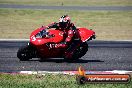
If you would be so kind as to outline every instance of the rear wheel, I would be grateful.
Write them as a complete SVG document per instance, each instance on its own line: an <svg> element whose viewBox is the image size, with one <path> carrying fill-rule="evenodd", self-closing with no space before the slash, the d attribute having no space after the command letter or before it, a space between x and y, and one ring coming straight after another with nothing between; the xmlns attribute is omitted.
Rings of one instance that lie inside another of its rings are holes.
<svg viewBox="0 0 132 88"><path fill-rule="evenodd" d="M82 45L78 48L80 48L79 51L79 58L80 58L86 54L88 50L88 46L87 42L86 42L82 43Z"/></svg>
<svg viewBox="0 0 132 88"><path fill-rule="evenodd" d="M30 46L28 45L23 47L22 47L18 50L17 55L17 56L20 60L21 61L29 61L27 60L32 59L32 52L33 52Z"/></svg>
<svg viewBox="0 0 132 88"><path fill-rule="evenodd" d="M83 43L78 47L71 53L71 52L65 54L64 59L70 61L78 60L80 58L85 55L88 50L88 44L85 42Z"/></svg>

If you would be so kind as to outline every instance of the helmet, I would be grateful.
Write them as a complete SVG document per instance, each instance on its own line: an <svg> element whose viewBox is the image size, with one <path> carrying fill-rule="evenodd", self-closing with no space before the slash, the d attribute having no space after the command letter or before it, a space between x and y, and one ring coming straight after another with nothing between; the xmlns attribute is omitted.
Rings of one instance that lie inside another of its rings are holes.
<svg viewBox="0 0 132 88"><path fill-rule="evenodd" d="M67 15L62 16L59 20L59 26L62 28L66 28L70 25L71 21L70 17Z"/></svg>

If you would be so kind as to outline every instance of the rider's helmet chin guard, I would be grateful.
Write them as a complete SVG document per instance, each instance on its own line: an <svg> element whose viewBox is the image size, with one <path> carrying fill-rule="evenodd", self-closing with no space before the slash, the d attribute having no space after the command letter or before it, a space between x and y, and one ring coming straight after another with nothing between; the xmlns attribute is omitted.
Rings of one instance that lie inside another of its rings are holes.
<svg viewBox="0 0 132 88"><path fill-rule="evenodd" d="M69 16L67 15L62 16L59 20L59 26L63 29L67 28L70 24L71 22L71 20Z"/></svg>

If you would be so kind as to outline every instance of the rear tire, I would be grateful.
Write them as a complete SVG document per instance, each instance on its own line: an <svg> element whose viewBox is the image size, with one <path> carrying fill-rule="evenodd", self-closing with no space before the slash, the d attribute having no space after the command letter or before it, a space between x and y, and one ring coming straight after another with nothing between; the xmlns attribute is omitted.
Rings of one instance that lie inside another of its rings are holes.
<svg viewBox="0 0 132 88"><path fill-rule="evenodd" d="M85 55L88 50L88 44L85 42L83 43L75 50L74 51L72 54L68 53L69 54L65 54L64 59L68 61L73 61L77 60L83 56Z"/></svg>
<svg viewBox="0 0 132 88"><path fill-rule="evenodd" d="M87 42L86 42L82 43L82 45L80 46L80 50L79 53L80 51L79 58L80 58L86 54L88 50L88 46Z"/></svg>

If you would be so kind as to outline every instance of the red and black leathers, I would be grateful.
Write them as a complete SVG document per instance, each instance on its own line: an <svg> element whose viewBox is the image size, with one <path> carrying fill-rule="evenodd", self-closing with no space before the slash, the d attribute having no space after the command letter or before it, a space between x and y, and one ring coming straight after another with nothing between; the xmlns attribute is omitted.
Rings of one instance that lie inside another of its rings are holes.
<svg viewBox="0 0 132 88"><path fill-rule="evenodd" d="M64 56L67 58L71 58L72 56L72 55L77 47L80 46L81 42L80 40L80 36L78 36L78 32L77 32L76 28L73 23L70 23L69 26L68 26L65 28L62 27L62 25L61 27L59 23L53 23L49 25L48 28L57 28L55 29L60 30L64 32L64 36L63 34L64 38L63 37L64 40L63 41L57 44L50 44L50 48L62 48L66 47L66 50Z"/></svg>
<svg viewBox="0 0 132 88"><path fill-rule="evenodd" d="M58 23L53 23L49 25L48 25L47 29L52 28L57 28L55 29L60 30L64 32L64 33L63 37L64 35L63 41L57 44L51 44L50 47L53 48L59 48L63 47L61 48L65 47L73 40L75 33L76 28L73 23L70 23L69 26L68 26L65 28L61 27L63 26Z"/></svg>

